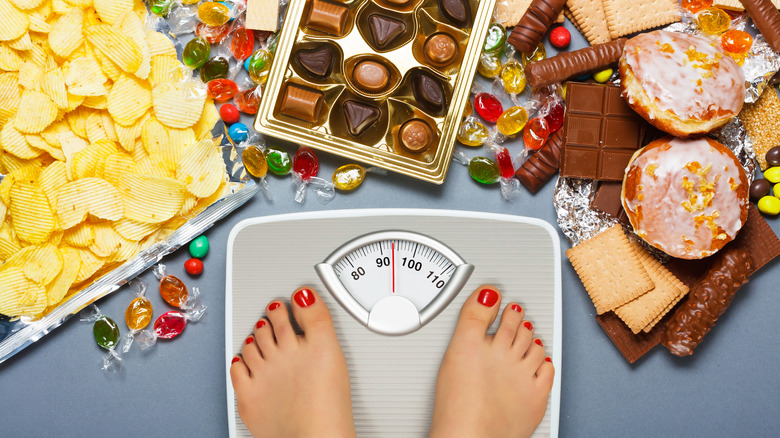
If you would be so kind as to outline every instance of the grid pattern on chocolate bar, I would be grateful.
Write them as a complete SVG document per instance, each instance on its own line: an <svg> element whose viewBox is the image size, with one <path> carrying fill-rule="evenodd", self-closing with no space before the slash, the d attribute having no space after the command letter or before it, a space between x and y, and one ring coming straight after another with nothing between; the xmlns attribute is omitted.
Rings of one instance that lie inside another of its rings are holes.
<svg viewBox="0 0 780 438"><path fill-rule="evenodd" d="M613 181L622 181L625 169L635 151L641 147L646 125L643 119L636 114L621 97L618 86L569 82L566 103L567 110L564 122L564 132L563 151L561 163L561 176L567 177Z"/></svg>

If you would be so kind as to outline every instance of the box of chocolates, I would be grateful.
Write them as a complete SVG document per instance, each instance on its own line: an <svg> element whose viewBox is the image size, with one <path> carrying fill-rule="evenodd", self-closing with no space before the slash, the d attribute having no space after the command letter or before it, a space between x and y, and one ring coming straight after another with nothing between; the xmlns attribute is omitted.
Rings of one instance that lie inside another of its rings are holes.
<svg viewBox="0 0 780 438"><path fill-rule="evenodd" d="M441 185L446 175L463 110L467 101L477 62L496 0L350 0L342 2L327 0L292 0L281 32L275 60L270 72L266 92L258 112L255 127L259 132Z"/></svg>

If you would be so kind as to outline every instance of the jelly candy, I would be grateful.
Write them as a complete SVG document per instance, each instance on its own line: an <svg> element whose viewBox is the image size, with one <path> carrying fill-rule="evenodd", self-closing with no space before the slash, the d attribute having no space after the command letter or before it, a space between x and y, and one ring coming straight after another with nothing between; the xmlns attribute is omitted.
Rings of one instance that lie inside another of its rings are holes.
<svg viewBox="0 0 780 438"><path fill-rule="evenodd" d="M515 172L512 162L511 156L508 150L504 147L497 147L495 150L496 163L498 167L500 176L503 178L510 178L514 176Z"/></svg>
<svg viewBox="0 0 780 438"><path fill-rule="evenodd" d="M219 112L221 119L227 124L237 123L240 119L240 113L238 109L232 104L226 103L220 107Z"/></svg>
<svg viewBox="0 0 780 438"><path fill-rule="evenodd" d="M550 135L554 133L560 129L563 123L565 112L564 105L562 101L557 101L550 110L548 114L544 116L545 121L547 122Z"/></svg>
<svg viewBox="0 0 780 438"><path fill-rule="evenodd" d="M108 350L108 354L104 356L102 369L105 371L113 370L117 370L121 368L121 359L115 350L120 338L119 327L112 319L102 314L95 305L90 305L81 312L80 320L93 323L93 337L96 343L102 348Z"/></svg>
<svg viewBox="0 0 780 438"><path fill-rule="evenodd" d="M185 262L184 267L185 271L190 275L195 276L202 274L204 266L202 261L196 258L190 258Z"/></svg>
<svg viewBox="0 0 780 438"><path fill-rule="evenodd" d="M193 69L200 67L208 60L210 53L210 46L208 42L205 38L197 37L188 42L183 51L182 57L184 64Z"/></svg>
<svg viewBox="0 0 780 438"><path fill-rule="evenodd" d="M704 9L711 7L713 3L713 0L681 0L681 6L686 10L692 14L695 14Z"/></svg>
<svg viewBox="0 0 780 438"><path fill-rule="evenodd" d="M229 66L229 62L226 58L219 56L221 57L215 57L210 59L204 63L200 70L200 77L202 82L207 83L215 79L225 78L228 76Z"/></svg>
<svg viewBox="0 0 780 438"><path fill-rule="evenodd" d="M474 157L469 161L468 170L471 177L476 181L483 184L492 184L498 182L500 176L498 167L494 161L484 157Z"/></svg>
<svg viewBox="0 0 780 438"><path fill-rule="evenodd" d="M235 142L238 143L242 142L246 140L248 136L248 129L246 125L240 122L234 124L229 128L228 133L229 137Z"/></svg>
<svg viewBox="0 0 780 438"><path fill-rule="evenodd" d="M125 311L125 322L130 331L123 336L121 350L125 353L129 351L133 343L136 334L147 326L150 322L152 317L153 311L152 303L145 297L146 288L146 284L143 280L137 279L130 283L135 296Z"/></svg>
<svg viewBox="0 0 780 438"><path fill-rule="evenodd" d="M150 0L149 5L149 10L155 15L162 17L166 17L170 11L173 4L173 0Z"/></svg>
<svg viewBox="0 0 780 438"><path fill-rule="evenodd" d="M457 136L458 141L467 146L471 146L475 147L482 146L486 141L488 137L488 132L486 127L478 121L472 118L468 118L462 122L459 128Z"/></svg>
<svg viewBox="0 0 780 438"><path fill-rule="evenodd" d="M176 311L169 311L160 316L154 323L154 333L158 338L167 339L171 339L181 334L186 326L187 320L186 316L182 312Z"/></svg>
<svg viewBox="0 0 780 438"><path fill-rule="evenodd" d="M352 191L362 184L365 178L366 171L363 167L356 164L347 164L336 169L332 177L333 183L336 189L344 191Z"/></svg>
<svg viewBox="0 0 780 438"><path fill-rule="evenodd" d="M524 130L523 137L526 148L533 150L538 150L544 145L550 133L549 127L547 122L544 118L536 117L529 120Z"/></svg>
<svg viewBox="0 0 780 438"><path fill-rule="evenodd" d="M307 147L301 147L296 153L293 158L293 170L303 181L307 181L316 176L318 172L319 166L318 158L313 150Z"/></svg>
<svg viewBox="0 0 780 438"><path fill-rule="evenodd" d="M614 73L613 69L608 68L604 70L597 72L593 74L593 78L596 82L600 83L604 83L608 81Z"/></svg>
<svg viewBox="0 0 780 438"><path fill-rule="evenodd" d="M546 50L543 44L540 42L531 54L527 54L523 53L521 59L523 66L526 66L529 62L533 62L542 60L546 58Z"/></svg>
<svg viewBox="0 0 780 438"><path fill-rule="evenodd" d="M698 13L695 20L700 30L703 32L716 35L720 35L728 30L731 24L731 18L721 8L711 7L703 10Z"/></svg>
<svg viewBox="0 0 780 438"><path fill-rule="evenodd" d="M242 161L247 172L251 175L257 178L264 178L268 170L268 166L265 155L262 149L256 145L251 145L244 148L242 152Z"/></svg>
<svg viewBox="0 0 780 438"><path fill-rule="evenodd" d="M739 30L732 29L724 33L721 37L721 45L725 52L736 54L743 54L747 52L751 49L753 42L753 38L749 33Z"/></svg>
<svg viewBox="0 0 780 438"><path fill-rule="evenodd" d="M192 257L200 259L206 256L210 248L209 240L205 235L201 235L191 241L188 248L189 252Z"/></svg>
<svg viewBox="0 0 780 438"><path fill-rule="evenodd" d="M502 68L502 64L500 58L492 54L484 53L480 55L479 61L477 67L478 72L483 76L487 78L496 78L500 73Z"/></svg>
<svg viewBox="0 0 780 438"><path fill-rule="evenodd" d="M245 68L249 74L250 78L257 84L263 84L267 79L273 56L266 50L260 49L245 60Z"/></svg>
<svg viewBox="0 0 780 438"><path fill-rule="evenodd" d="M251 56L254 49L254 34L252 30L240 27L233 31L231 38L230 51L237 60L242 61Z"/></svg>
<svg viewBox="0 0 780 438"><path fill-rule="evenodd" d="M492 54L501 52L507 40L507 34L503 25L493 22L488 28L483 49L483 52Z"/></svg>
<svg viewBox="0 0 780 438"><path fill-rule="evenodd" d="M197 14L200 21L210 26L219 26L227 23L230 19L230 9L224 4L217 2L204 2L198 7Z"/></svg>
<svg viewBox="0 0 780 438"><path fill-rule="evenodd" d="M230 33L231 26L227 24L215 27L209 26L201 22L197 24L195 33L197 37L203 38L211 44L220 44Z"/></svg>
<svg viewBox="0 0 780 438"><path fill-rule="evenodd" d="M497 127L500 133L506 136L512 136L518 134L525 126L528 120L528 114L525 108L521 106L514 106L504 111L497 121Z"/></svg>
<svg viewBox="0 0 780 438"><path fill-rule="evenodd" d="M500 101L494 96L488 93L480 93L475 96L474 103L474 109L484 120L490 123L495 123L503 112L503 107Z"/></svg>
<svg viewBox="0 0 780 438"><path fill-rule="evenodd" d="M504 65L501 70L500 75L505 91L510 94L518 94L522 92L526 86L526 79L522 65L517 60L509 59Z"/></svg>
<svg viewBox="0 0 780 438"><path fill-rule="evenodd" d="M282 149L271 146L269 146L265 152L269 171L274 174L282 176L288 174L292 168L292 161L289 155Z"/></svg>
<svg viewBox="0 0 780 438"><path fill-rule="evenodd" d="M258 110L260 95L256 87L250 89L242 91L235 95L235 102L238 107L240 111L246 114L256 114Z"/></svg>
<svg viewBox="0 0 780 438"><path fill-rule="evenodd" d="M222 79L217 79L207 82L207 91L208 97L212 98L216 102L226 102L235 96L238 92L238 87L232 80L224 78Z"/></svg>

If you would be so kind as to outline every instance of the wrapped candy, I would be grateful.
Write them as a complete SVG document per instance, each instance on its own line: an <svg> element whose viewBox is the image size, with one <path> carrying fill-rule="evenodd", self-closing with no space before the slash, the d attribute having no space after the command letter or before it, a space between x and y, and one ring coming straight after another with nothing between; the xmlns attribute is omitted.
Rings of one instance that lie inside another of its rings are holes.
<svg viewBox="0 0 780 438"><path fill-rule="evenodd" d="M95 342L102 348L108 351L102 362L102 370L107 372L112 371L119 371L122 367L122 361L119 355L116 351L120 336L118 325L110 318L102 314L96 305L93 304L82 310L80 317L81 321L89 322L93 322L93 334Z"/></svg>
<svg viewBox="0 0 780 438"><path fill-rule="evenodd" d="M127 326L130 331L122 337L121 346L121 351L126 354L130 349L133 343L135 336L147 326L151 321L153 313L152 303L144 296L147 289L145 281L138 279L131 282L131 288L135 297L128 306L125 313L125 321Z"/></svg>

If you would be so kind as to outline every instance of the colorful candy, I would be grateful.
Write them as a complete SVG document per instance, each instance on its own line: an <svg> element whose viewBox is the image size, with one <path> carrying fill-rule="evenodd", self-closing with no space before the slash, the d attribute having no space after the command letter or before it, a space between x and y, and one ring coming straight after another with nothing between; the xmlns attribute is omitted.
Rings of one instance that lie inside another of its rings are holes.
<svg viewBox="0 0 780 438"><path fill-rule="evenodd" d="M507 93L512 94L519 94L526 88L526 78L521 63L513 59L509 59L503 66L500 73L500 77Z"/></svg>
<svg viewBox="0 0 780 438"><path fill-rule="evenodd" d="M476 94L474 101L474 109L484 120L490 123L495 123L503 112L503 107L500 101L494 96L488 93L483 93Z"/></svg>
<svg viewBox="0 0 780 438"><path fill-rule="evenodd" d="M204 235L201 235L191 241L188 248L191 257L201 259L205 257L208 253L210 246L208 238Z"/></svg>
<svg viewBox="0 0 780 438"><path fill-rule="evenodd" d="M240 119L240 113L238 109L232 104L226 103L220 107L219 112L221 119L227 124L237 123Z"/></svg>
<svg viewBox="0 0 780 438"><path fill-rule="evenodd" d="M197 37L203 38L211 44L220 44L230 33L231 26L227 24L215 27L209 26L201 22L197 24L195 32Z"/></svg>
<svg viewBox="0 0 780 438"><path fill-rule="evenodd" d="M721 37L721 47L728 53L737 54L739 55L747 53L751 49L753 42L753 38L749 33L739 30L733 29L725 32Z"/></svg>
<svg viewBox="0 0 780 438"><path fill-rule="evenodd" d="M488 28L483 48L483 52L493 54L500 53L504 46L507 40L507 35L505 27L503 25L493 22Z"/></svg>
<svg viewBox="0 0 780 438"><path fill-rule="evenodd" d="M131 289L133 290L135 297L128 306L125 312L125 321L127 326L130 331L123 336L121 350L125 353L129 351L133 343L136 334L142 330L150 323L153 313L152 303L145 297L146 287L146 283L142 280L138 279L131 282Z"/></svg>
<svg viewBox="0 0 780 438"><path fill-rule="evenodd" d="M244 65L251 79L257 84L262 84L266 82L273 57L268 50L260 49L246 59Z"/></svg>
<svg viewBox="0 0 780 438"><path fill-rule="evenodd" d="M184 268L187 273L192 276L197 276L202 274L204 267L203 262L196 258L190 258L184 263Z"/></svg>
<svg viewBox="0 0 780 438"><path fill-rule="evenodd" d="M728 14L721 9L716 7L711 7L704 9L697 14L695 21L699 28L702 32L716 35L720 35L728 30L731 24L731 20Z"/></svg>
<svg viewBox="0 0 780 438"><path fill-rule="evenodd" d="M468 170L471 177L476 181L483 184L492 184L498 182L500 176L498 167L496 163L488 158L484 157L474 157L469 161Z"/></svg>
<svg viewBox="0 0 780 438"><path fill-rule="evenodd" d="M242 123L238 122L230 126L228 133L229 137L235 142L238 143L242 142L246 140L248 136L248 129L246 125Z"/></svg>
<svg viewBox="0 0 780 438"><path fill-rule="evenodd" d="M700 11L707 8L711 7L713 3L713 0L681 0L681 6L689 12L695 14Z"/></svg>
<svg viewBox="0 0 780 438"><path fill-rule="evenodd" d="M299 148L293 158L293 170L303 181L307 181L316 176L318 172L319 166L318 158L312 149L304 146Z"/></svg>
<svg viewBox="0 0 780 438"><path fill-rule="evenodd" d="M241 112L247 114L256 114L258 110L260 98L260 93L256 86L250 89L238 92L235 96L235 102Z"/></svg>
<svg viewBox="0 0 780 438"><path fill-rule="evenodd" d="M268 164L263 150L258 145L251 145L244 148L242 152L242 161L247 172L251 175L257 178L264 178L268 170Z"/></svg>
<svg viewBox="0 0 780 438"><path fill-rule="evenodd" d="M544 145L550 133L549 125L545 119L541 117L537 117L530 119L524 129L523 138L526 147L531 150L538 150Z"/></svg>
<svg viewBox="0 0 780 438"><path fill-rule="evenodd" d="M492 54L484 53L480 55L477 67L477 71L483 76L490 79L495 78L500 74L502 68L502 64L500 58Z"/></svg>
<svg viewBox="0 0 780 438"><path fill-rule="evenodd" d="M237 60L242 61L250 57L254 49L254 45L255 39L253 31L244 27L239 27L233 31L231 38L230 51Z"/></svg>
<svg viewBox="0 0 780 438"><path fill-rule="evenodd" d="M216 102L226 102L238 94L238 88L235 82L229 79L224 78L220 79L215 79L207 83L207 95Z"/></svg>
<svg viewBox="0 0 780 438"><path fill-rule="evenodd" d="M204 2L198 7L197 14L200 21L210 26L219 26L227 23L230 19L230 9L224 4L217 2Z"/></svg>
<svg viewBox="0 0 780 438"><path fill-rule="evenodd" d="M108 354L104 356L102 368L105 371L115 371L121 368L121 359L115 350L120 338L119 326L110 318L102 314L94 304L82 310L80 320L93 323L93 337L96 343L103 349L108 350Z"/></svg>
<svg viewBox="0 0 780 438"><path fill-rule="evenodd" d="M196 37L188 42L183 51L182 58L185 65L193 69L201 67L208 60L210 53L210 45L206 39L201 37Z"/></svg>
<svg viewBox="0 0 780 438"><path fill-rule="evenodd" d="M363 167L356 164L347 164L336 169L332 177L332 181L336 189L344 191L352 191L362 184L365 178L366 171Z"/></svg>
<svg viewBox="0 0 780 438"><path fill-rule="evenodd" d="M563 49L567 47L570 43L571 39L571 34L566 28L562 26L558 26L551 30L549 36L550 41L553 46L559 49Z"/></svg>
<svg viewBox="0 0 780 438"><path fill-rule="evenodd" d="M265 152L269 171L274 174L282 176L290 173L292 166L292 161L288 153L278 147L268 146Z"/></svg>
<svg viewBox="0 0 780 438"><path fill-rule="evenodd" d="M511 136L518 134L525 126L528 120L528 114L525 108L521 106L515 106L507 109L497 120L497 128L502 135Z"/></svg>
<svg viewBox="0 0 780 438"><path fill-rule="evenodd" d="M482 145L487 141L488 135L487 128L480 122L472 118L468 118L462 122L459 128L457 136L458 141L467 146L477 147Z"/></svg>
<svg viewBox="0 0 780 438"><path fill-rule="evenodd" d="M213 80L225 78L228 76L229 68L229 61L223 57L219 56L210 59L204 63L200 69L200 77L202 82L206 83Z"/></svg>
<svg viewBox="0 0 780 438"><path fill-rule="evenodd" d="M162 17L166 17L170 11L173 4L173 0L150 0L149 5L149 10L155 15Z"/></svg>

